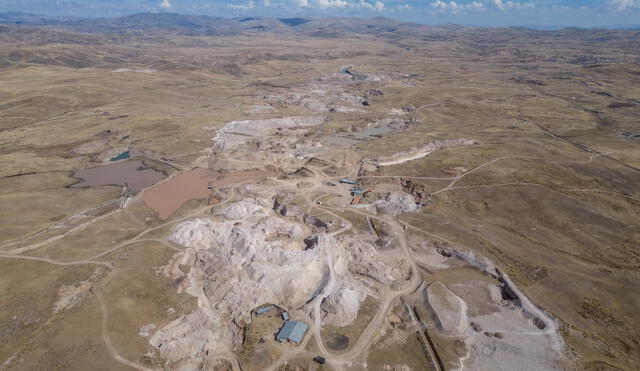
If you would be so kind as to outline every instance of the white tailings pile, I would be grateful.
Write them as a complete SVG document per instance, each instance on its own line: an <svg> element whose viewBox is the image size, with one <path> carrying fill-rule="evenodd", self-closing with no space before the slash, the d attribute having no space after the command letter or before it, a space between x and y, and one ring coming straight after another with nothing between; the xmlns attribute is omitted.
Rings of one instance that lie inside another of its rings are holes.
<svg viewBox="0 0 640 371"><path fill-rule="evenodd" d="M157 72L157 70L153 69L134 69L124 68L120 68L112 71L114 73L138 73L149 74Z"/></svg>
<svg viewBox="0 0 640 371"><path fill-rule="evenodd" d="M432 311L430 317L435 326L430 332L445 338L462 340L464 353L457 361L453 361L445 367L454 370L556 370L569 369L567 360L563 353L563 344L554 321L525 297L504 274L500 273L488 260L474 257L452 249L442 249L441 254L448 259L430 259L427 255L420 257L420 250L415 250L415 258L427 269L444 272L439 275L444 280L424 284L416 296ZM461 280L453 274L448 277L446 266L459 267L461 261L497 279L493 282L475 279Z"/></svg>
<svg viewBox="0 0 640 371"><path fill-rule="evenodd" d="M458 139L436 140L432 142L424 144L418 147L413 147L406 151L399 152L388 156L384 156L377 159L377 166L387 166L400 164L425 157L433 152L444 148L465 145L472 145L478 143L474 140L461 138L463 139Z"/></svg>
<svg viewBox="0 0 640 371"><path fill-rule="evenodd" d="M338 327L346 326L352 323L356 318L362 303L366 297L366 294L360 291L341 285L334 289L333 294L327 297L323 302L321 308L326 315L323 319L323 322Z"/></svg>
<svg viewBox="0 0 640 371"><path fill-rule="evenodd" d="M366 112L363 103L367 102L367 97L358 86L358 82L353 80L349 75L343 74L335 75L325 76L294 87L284 94L264 96L264 104L279 108L284 108L293 106L297 106L315 112L328 112L361 113ZM380 81L375 79L367 81Z"/></svg>
<svg viewBox="0 0 640 371"><path fill-rule="evenodd" d="M442 331L446 334L453 335L461 335L468 326L467 307L465 302L440 282L434 282L426 288L429 303L435 312Z"/></svg>
<svg viewBox="0 0 640 371"><path fill-rule="evenodd" d="M413 196L407 193L394 191L389 193L386 197L378 200L373 203L373 205L377 213L394 216L409 212L412 213L418 212L422 209L416 202Z"/></svg>
<svg viewBox="0 0 640 371"><path fill-rule="evenodd" d="M264 200L260 200L252 198L250 199L246 199L239 201L227 206L222 209L217 211L214 215L222 216L228 219L241 219L252 216L266 216L270 214L270 210L268 210L269 204Z"/></svg>
<svg viewBox="0 0 640 371"><path fill-rule="evenodd" d="M177 254L164 272L175 278L184 277L180 290L198 298L198 309L157 331L149 340L168 361L168 368L195 369L208 360L202 350L211 350L210 354L240 350L243 339L243 326L250 321L252 310L266 303L275 304L290 311L293 316L302 316L310 311L308 301L323 290L329 274L328 261L334 261L335 286L326 299L324 309L327 322L342 326L351 323L356 317L362 301L366 297L358 276L363 275L387 284L403 280L409 265L394 261L387 265L384 258L377 255L374 247L353 237L341 237L344 241L340 243L313 223L288 212L276 211L269 207L274 202L266 199L247 198L224 207L215 214L215 220L202 218L185 221L175 227L169 240L187 247L186 251ZM312 249L304 250L304 239L312 235L317 237L317 244ZM188 275L182 272L180 265L191 265ZM331 249L332 260L327 258Z"/></svg>
<svg viewBox="0 0 640 371"><path fill-rule="evenodd" d="M219 151L230 149L238 149L243 147L248 141L263 138L265 138L274 131L279 128L293 128L320 125L325 122L326 117L322 116L311 116L307 117L297 116L280 118L251 120L233 121L226 123L224 127L217 131L216 135L213 140L216 147Z"/></svg>
<svg viewBox="0 0 640 371"><path fill-rule="evenodd" d="M350 257L348 264L349 271L376 281L384 287L394 287L403 285L409 276L411 270L409 264L403 259L392 258L378 252L376 248L370 243L357 236L346 238L343 244L346 244Z"/></svg>

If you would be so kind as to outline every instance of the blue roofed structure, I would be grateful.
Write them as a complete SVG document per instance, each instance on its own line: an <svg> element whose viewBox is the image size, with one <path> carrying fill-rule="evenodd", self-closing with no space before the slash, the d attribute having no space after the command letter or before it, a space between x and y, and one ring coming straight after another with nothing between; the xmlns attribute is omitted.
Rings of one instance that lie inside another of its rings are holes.
<svg viewBox="0 0 640 371"><path fill-rule="evenodd" d="M291 341L297 344L301 342L309 327L306 323L298 321L287 321L284 325L280 330L276 336L276 340L280 342Z"/></svg>
<svg viewBox="0 0 640 371"><path fill-rule="evenodd" d="M348 179L344 178L339 181L341 183L353 185L357 185L359 183L355 181Z"/></svg>
<svg viewBox="0 0 640 371"><path fill-rule="evenodd" d="M263 307L255 310L255 313L258 315L263 314L275 308L271 305L269 306Z"/></svg>

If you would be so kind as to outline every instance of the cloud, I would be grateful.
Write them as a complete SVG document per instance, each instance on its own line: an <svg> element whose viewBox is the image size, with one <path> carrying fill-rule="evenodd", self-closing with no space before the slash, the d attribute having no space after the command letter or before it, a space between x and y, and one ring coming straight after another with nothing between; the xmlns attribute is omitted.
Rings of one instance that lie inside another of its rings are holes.
<svg viewBox="0 0 640 371"><path fill-rule="evenodd" d="M414 10L414 7L410 5L406 4L402 4L402 5L395 6L395 7L391 9L393 9L397 11L407 11Z"/></svg>
<svg viewBox="0 0 640 371"><path fill-rule="evenodd" d="M381 12L385 10L385 4L380 1L377 1L373 4L368 3L363 0L360 0L358 7L362 9L365 9L370 11Z"/></svg>
<svg viewBox="0 0 640 371"><path fill-rule="evenodd" d="M456 13L464 11L473 10L484 10L485 8L484 4L477 1L472 2L467 4L457 3L456 1L452 0L448 2L440 0L436 0L431 2L430 6L438 11L445 12L449 12Z"/></svg>
<svg viewBox="0 0 640 371"><path fill-rule="evenodd" d="M536 4L530 3L522 3L510 1L506 1L504 2L501 0L493 0L493 3L495 7L501 10L505 10L520 9L534 8Z"/></svg>
<svg viewBox="0 0 640 371"><path fill-rule="evenodd" d="M318 0L316 1L318 8L324 9L333 8L343 8L347 6L348 2L345 0Z"/></svg>
<svg viewBox="0 0 640 371"><path fill-rule="evenodd" d="M238 10L248 10L253 9L255 8L255 4L253 0L249 0L247 4L242 4L238 5L232 4L228 4L227 7L231 9Z"/></svg>
<svg viewBox="0 0 640 371"><path fill-rule="evenodd" d="M622 11L634 8L640 8L640 0L607 0L607 4L612 8L619 11Z"/></svg>
<svg viewBox="0 0 640 371"><path fill-rule="evenodd" d="M172 5L169 0L164 0L158 4L158 6L164 9L168 9L172 7Z"/></svg>

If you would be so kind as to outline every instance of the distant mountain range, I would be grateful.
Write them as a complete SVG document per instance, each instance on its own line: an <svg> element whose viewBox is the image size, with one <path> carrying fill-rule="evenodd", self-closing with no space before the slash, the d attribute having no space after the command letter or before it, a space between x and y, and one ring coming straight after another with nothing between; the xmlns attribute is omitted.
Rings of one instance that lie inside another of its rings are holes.
<svg viewBox="0 0 640 371"><path fill-rule="evenodd" d="M436 26L403 22L381 17L368 19L360 18L275 18L259 17L229 18L205 16L185 15L173 13L146 13L110 18L90 18L48 17L19 12L0 13L0 24L16 26L45 27L61 28L77 32L92 33L131 33L136 34L149 32L166 31L183 35L204 36L229 36L244 33L260 33L265 32L288 33L308 36L339 37L346 33L392 37L421 36L441 37L452 32L471 28L471 26L463 26L451 24ZM559 30L547 30L546 32L578 33L582 34L594 32L594 30L573 28ZM543 31L520 27L510 27L506 29L534 32ZM486 27L472 27L487 29Z"/></svg>
<svg viewBox="0 0 640 371"><path fill-rule="evenodd" d="M43 26L63 28L79 32L96 33L111 33L167 30L181 34L210 36L219 35L233 35L245 32L265 32L274 31L287 32L296 27L296 32L347 30L357 33L386 32L395 32L400 29L405 30L409 28L424 28L430 26L401 22L386 18L363 19L359 18L273 18L257 17L229 18L205 16L184 15L172 13L145 13L119 17L90 19L70 18L51 18L19 12L0 13L0 23L8 25L21 26Z"/></svg>
<svg viewBox="0 0 640 371"><path fill-rule="evenodd" d="M120 17L91 19L79 18L47 18L31 14L15 13L0 13L0 69L27 63L61 65L77 68L94 66L109 68L127 63L148 66L157 69L190 68L201 68L197 61L169 60L163 56L140 56L138 50L125 48L133 40L166 43L169 37L180 36L182 45L199 43L198 37L211 36L232 36L241 35L251 37L262 36L294 38L298 37L330 39L335 38L381 38L407 50L424 47L432 42L446 42L440 45L452 45L469 50L470 55L484 57L509 50L523 60L537 54L520 51L521 46L552 45L556 47L563 43L569 47L587 43L605 43L610 49L634 51L640 49L640 30L603 30L572 28L557 30L535 30L521 27L487 28L448 24L437 26L403 22L385 18L287 18L245 17L231 18L183 15L170 13L146 13ZM605 56L580 55L564 56L575 63L591 65L608 61ZM232 60L214 67L237 72ZM47 46L65 44L64 48ZM110 51L106 55L102 49L108 47ZM15 46L26 46L34 48L19 48Z"/></svg>

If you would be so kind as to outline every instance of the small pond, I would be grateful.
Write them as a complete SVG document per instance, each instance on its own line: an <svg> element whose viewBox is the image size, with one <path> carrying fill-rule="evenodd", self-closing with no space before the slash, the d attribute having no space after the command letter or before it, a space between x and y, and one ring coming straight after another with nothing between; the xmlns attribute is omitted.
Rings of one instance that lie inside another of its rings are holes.
<svg viewBox="0 0 640 371"><path fill-rule="evenodd" d="M84 169L74 171L73 177L81 180L69 187L72 188L95 187L108 185L119 186L126 186L132 192L136 193L160 181L165 178L165 174L148 167L140 160L131 160Z"/></svg>
<svg viewBox="0 0 640 371"><path fill-rule="evenodd" d="M114 157L109 160L112 161L112 162L121 160L130 158L130 153L129 151L125 151Z"/></svg>

